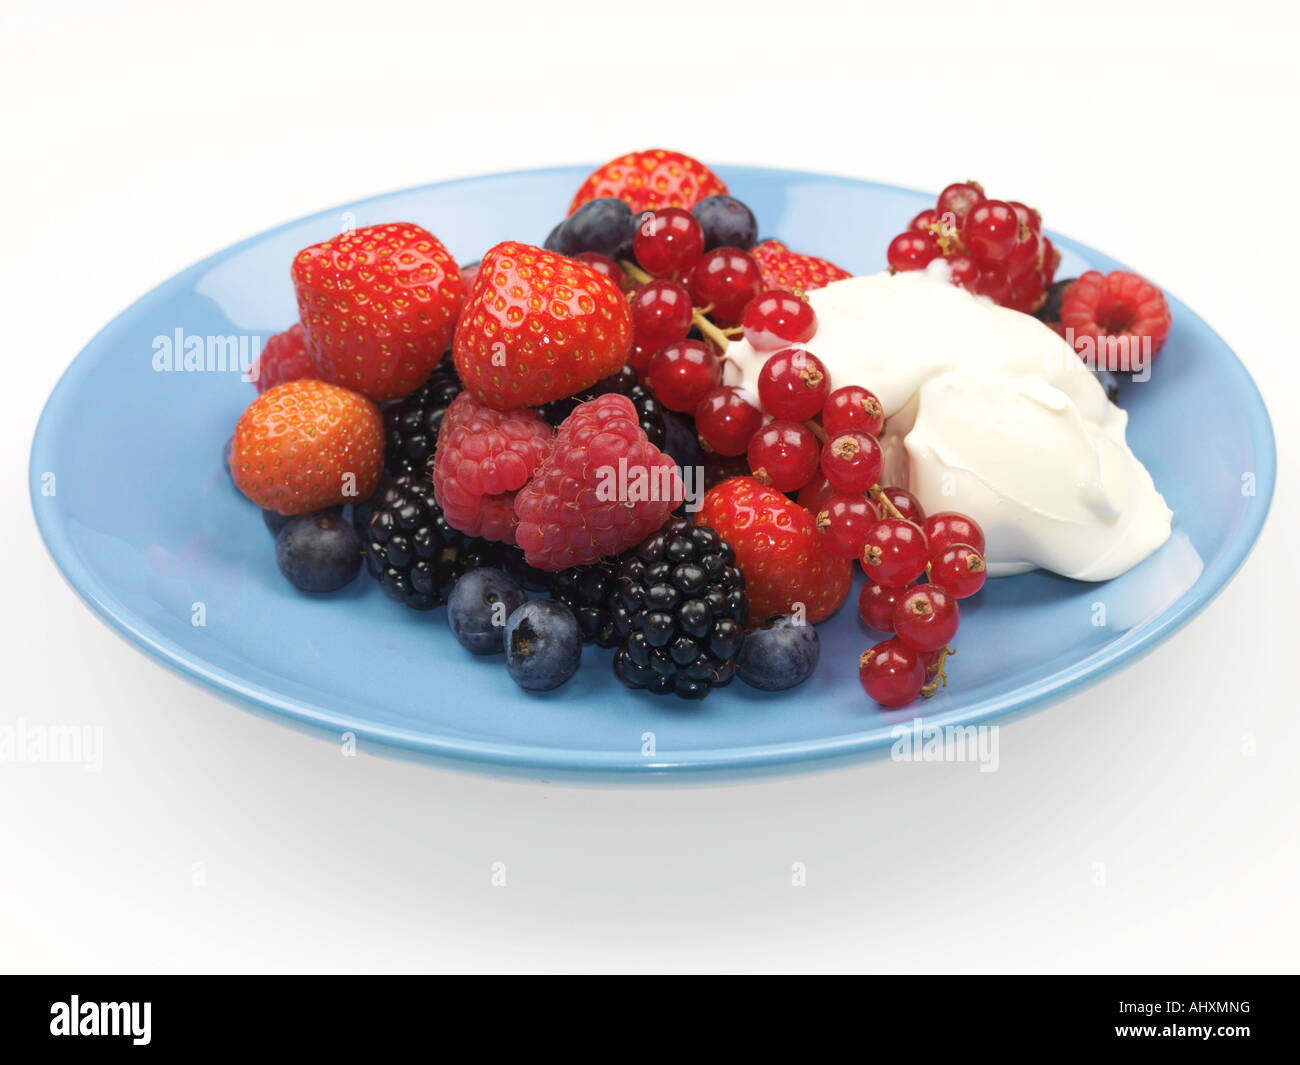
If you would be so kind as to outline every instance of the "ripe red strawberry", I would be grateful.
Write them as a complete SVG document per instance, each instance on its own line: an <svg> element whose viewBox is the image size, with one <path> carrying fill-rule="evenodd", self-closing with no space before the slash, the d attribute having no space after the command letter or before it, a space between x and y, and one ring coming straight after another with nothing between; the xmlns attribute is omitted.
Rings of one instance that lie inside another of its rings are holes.
<svg viewBox="0 0 1300 1065"><path fill-rule="evenodd" d="M1165 342L1171 327L1171 313L1162 291L1139 275L1128 271L1113 271L1106 275L1092 269L1084 273L1065 290L1060 307L1060 324L1062 331L1068 330L1078 353L1097 359L1097 368L1127 371L1138 368L1138 362L1148 355L1153 359ZM1149 346L1148 351L1141 350L1144 344Z"/></svg>
<svg viewBox="0 0 1300 1065"><path fill-rule="evenodd" d="M311 513L332 505L369 499L378 485L384 460L384 428L379 408L365 397L341 387L311 378L278 384L255 399L240 418L233 437L230 464L236 486L260 507L288 515Z"/></svg>
<svg viewBox="0 0 1300 1065"><path fill-rule="evenodd" d="M802 603L807 623L817 623L827 618L845 601L852 583L852 562L831 556L823 546L812 515L801 506L750 477L736 477L712 488L706 495L695 521L713 528L735 549L738 568L745 574L751 624L759 624L773 615L791 613Z"/></svg>
<svg viewBox="0 0 1300 1065"><path fill-rule="evenodd" d="M320 379L355 390L378 402L406 396L429 376L447 347L465 293L458 267L442 243L428 231L409 222L364 227L304 249L296 256L291 271L308 345Z"/></svg>
<svg viewBox="0 0 1300 1065"><path fill-rule="evenodd" d="M300 323L296 323L288 329L268 339L260 355L251 368L250 375L260 393L278 384L290 381L316 377L315 365L307 348L305 333Z"/></svg>
<svg viewBox="0 0 1300 1065"><path fill-rule="evenodd" d="M767 240L755 246L749 253L758 264L766 288L775 288L787 291L807 291L824 287L832 282L852 277L851 273L824 259L790 251L781 241Z"/></svg>
<svg viewBox="0 0 1300 1065"><path fill-rule="evenodd" d="M635 214L663 206L691 209L700 199L729 191L723 181L700 161L680 153L662 149L650 149L630 153L601 166L586 179L574 197L568 213L573 214L582 204L599 197L616 197L629 204Z"/></svg>
<svg viewBox="0 0 1300 1065"><path fill-rule="evenodd" d="M514 506L519 523L515 535L528 563L545 571L557 571L619 554L662 526L671 511L683 500L684 488L674 462L648 441L631 400L612 392L578 406L561 425L551 454L527 485L516 495Z"/></svg>
<svg viewBox="0 0 1300 1065"><path fill-rule="evenodd" d="M631 346L632 326L627 300L611 280L588 265L527 244L504 241L484 255L474 287L465 302L455 331L454 352L455 366L465 387L488 405L501 408L536 406L577 393L623 368Z"/></svg>
<svg viewBox="0 0 1300 1065"><path fill-rule="evenodd" d="M449 406L441 423L433 467L434 495L449 524L464 534L515 543L513 503L515 492L527 482L551 451L555 434L551 426L535 412L526 408L504 411L488 407L467 392L462 392Z"/></svg>

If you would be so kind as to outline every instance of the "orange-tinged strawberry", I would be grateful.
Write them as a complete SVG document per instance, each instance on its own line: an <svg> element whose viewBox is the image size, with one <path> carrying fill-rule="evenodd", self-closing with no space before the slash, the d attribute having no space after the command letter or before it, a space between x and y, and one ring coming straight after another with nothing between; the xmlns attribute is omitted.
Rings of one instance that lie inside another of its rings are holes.
<svg viewBox="0 0 1300 1065"><path fill-rule="evenodd" d="M627 202L635 213L662 207L680 207L688 210L703 198L729 191L723 181L700 161L678 152L661 149L650 149L629 153L600 167L587 178L574 197L568 213L572 215L582 204L599 197L615 197Z"/></svg>
<svg viewBox="0 0 1300 1065"><path fill-rule="evenodd" d="M320 379L349 388L379 402L405 396L423 383L443 356L465 294L457 264L442 243L429 232L412 223L393 223L359 228L302 250L295 258L291 272L307 342Z"/></svg>
<svg viewBox="0 0 1300 1065"><path fill-rule="evenodd" d="M760 624L772 615L796 613L802 605L805 621L815 624L829 617L845 601L852 583L852 562L829 555L817 533L813 516L801 506L750 477L736 477L714 487L706 495L695 521L712 528L734 548L737 566L744 572L751 625Z"/></svg>
<svg viewBox="0 0 1300 1065"><path fill-rule="evenodd" d="M526 244L506 241L489 250L481 262L474 285L457 322L453 350L457 372L466 388L484 403L497 408L536 406L580 392L623 368L632 345L632 324L628 304L618 285L587 264Z"/></svg>
<svg viewBox="0 0 1300 1065"><path fill-rule="evenodd" d="M238 421L233 438L230 465L236 486L260 507L288 515L311 513L332 505L367 500L374 492L381 476L384 454L383 419L377 406L366 397L338 386L310 378L275 385L252 402Z"/></svg>
<svg viewBox="0 0 1300 1065"><path fill-rule="evenodd" d="M824 287L832 282L852 277L851 273L824 259L791 251L785 244L776 240L766 240L752 248L750 254L758 264L765 286L792 292L807 291Z"/></svg>

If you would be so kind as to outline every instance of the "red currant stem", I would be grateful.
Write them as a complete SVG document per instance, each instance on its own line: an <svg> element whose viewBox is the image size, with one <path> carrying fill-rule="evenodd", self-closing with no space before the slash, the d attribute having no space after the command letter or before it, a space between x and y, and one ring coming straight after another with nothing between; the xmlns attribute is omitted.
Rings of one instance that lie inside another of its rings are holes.
<svg viewBox="0 0 1300 1065"><path fill-rule="evenodd" d="M829 440L829 435L823 426L816 421L811 419L802 423L815 436L819 443L824 444Z"/></svg>
<svg viewBox="0 0 1300 1065"><path fill-rule="evenodd" d="M649 283L654 278L631 261L621 260L619 264L625 273L641 284Z"/></svg>
<svg viewBox="0 0 1300 1065"><path fill-rule="evenodd" d="M945 647L940 653L937 661L934 667L935 671L934 677L923 686L921 690L922 697L927 698L931 697L942 687L946 688L947 679L945 665L946 659L956 653L951 647Z"/></svg>
<svg viewBox="0 0 1300 1065"><path fill-rule="evenodd" d="M707 318L702 310L693 307L692 318L694 324L718 349L720 354L724 356L729 344L729 338L712 321Z"/></svg>
<svg viewBox="0 0 1300 1065"><path fill-rule="evenodd" d="M891 517L903 520L906 520L899 510L898 510L885 494L882 488L878 484L873 486L868 490L871 497L887 511Z"/></svg>

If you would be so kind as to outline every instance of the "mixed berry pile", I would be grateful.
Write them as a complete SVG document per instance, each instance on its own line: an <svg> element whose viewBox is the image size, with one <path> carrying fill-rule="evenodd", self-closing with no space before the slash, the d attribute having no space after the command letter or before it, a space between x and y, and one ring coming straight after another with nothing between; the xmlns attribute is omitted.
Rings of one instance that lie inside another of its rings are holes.
<svg viewBox="0 0 1300 1065"><path fill-rule="evenodd" d="M433 234L410 222L364 227L302 250L291 264L300 320L268 342L254 377L260 394L241 417L227 450L234 484L265 511L283 576L307 593L336 592L366 569L392 599L416 611L445 605L449 628L467 652L503 656L508 674L528 691L556 688L576 673L584 654L610 651L611 670L628 687L697 700L736 677L761 690L784 690L805 681L819 665L817 626L850 596L855 561L868 577L858 598L861 620L884 638L860 656L860 683L880 705L896 707L943 685L963 600L985 583L984 533L970 517L952 511L927 515L905 488L882 484L884 409L865 381L833 381L815 352L818 322L807 293L851 275L833 263L760 237L756 215L706 165L679 153L654 150L625 155L592 173L541 246L507 240L462 267ZM1054 282L1059 257L1033 209L993 199L969 182L951 186L886 249L891 270L919 269L942 257L952 282L1076 337L1144 336L1158 349L1170 327L1163 295L1137 275L1089 273L1073 282ZM726 347L740 336L765 357L755 394L723 383ZM686 471L702 467L703 500L688 500Z"/></svg>

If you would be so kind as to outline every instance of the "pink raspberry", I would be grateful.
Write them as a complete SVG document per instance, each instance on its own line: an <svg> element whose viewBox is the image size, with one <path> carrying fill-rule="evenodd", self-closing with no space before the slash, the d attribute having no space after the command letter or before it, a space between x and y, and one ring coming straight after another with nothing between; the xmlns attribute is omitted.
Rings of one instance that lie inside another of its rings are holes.
<svg viewBox="0 0 1300 1065"><path fill-rule="evenodd" d="M463 392L449 405L440 427L433 471L435 496L450 526L464 533L513 544L515 540L514 493L524 485L551 452L555 431L538 415L529 409L499 410L485 405L468 392Z"/></svg>
<svg viewBox="0 0 1300 1065"><path fill-rule="evenodd" d="M295 323L289 329L269 337L261 354L250 369L250 376L254 382L259 394L278 384L299 379L315 379L317 375L314 364L307 350L304 330L300 323Z"/></svg>
<svg viewBox="0 0 1300 1065"><path fill-rule="evenodd" d="M560 427L552 452L529 483L515 496L514 509L518 520L517 541L529 564L542 570L558 571L618 554L657 530L683 498L683 485L675 464L648 440L631 401L621 394L607 394L578 406Z"/></svg>

